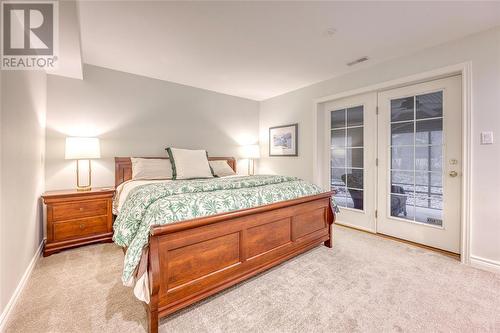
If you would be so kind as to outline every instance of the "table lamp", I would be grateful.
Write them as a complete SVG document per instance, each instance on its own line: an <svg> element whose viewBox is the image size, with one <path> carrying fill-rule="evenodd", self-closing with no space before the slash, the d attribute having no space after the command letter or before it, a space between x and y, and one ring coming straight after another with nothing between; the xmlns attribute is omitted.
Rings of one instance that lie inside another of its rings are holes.
<svg viewBox="0 0 500 333"><path fill-rule="evenodd" d="M253 145L246 145L242 147L242 157L248 159L248 174L253 176L254 172L254 159L256 159L260 158L260 147L257 143Z"/></svg>
<svg viewBox="0 0 500 333"><path fill-rule="evenodd" d="M91 190L91 159L96 159L100 158L100 143L98 138L84 137L67 137L65 147L65 159L72 159L76 160L77 164L76 170L77 178L77 191L87 191ZM80 179L79 166L80 162L85 160L88 161L88 185L80 185Z"/></svg>

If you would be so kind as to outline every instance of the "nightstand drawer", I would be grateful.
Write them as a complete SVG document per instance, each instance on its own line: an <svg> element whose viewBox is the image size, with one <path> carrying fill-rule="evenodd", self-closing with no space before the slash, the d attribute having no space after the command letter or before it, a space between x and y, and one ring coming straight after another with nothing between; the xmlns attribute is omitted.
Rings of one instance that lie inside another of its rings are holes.
<svg viewBox="0 0 500 333"><path fill-rule="evenodd" d="M108 214L107 207L108 209L108 204L107 200L97 200L93 201L89 201L69 202L63 204L53 205L52 210L52 217L53 221L60 221L86 217L104 215Z"/></svg>
<svg viewBox="0 0 500 333"><path fill-rule="evenodd" d="M107 216L102 216L96 217L74 220L72 221L53 223L53 230L54 240L58 241L95 234L107 232Z"/></svg>

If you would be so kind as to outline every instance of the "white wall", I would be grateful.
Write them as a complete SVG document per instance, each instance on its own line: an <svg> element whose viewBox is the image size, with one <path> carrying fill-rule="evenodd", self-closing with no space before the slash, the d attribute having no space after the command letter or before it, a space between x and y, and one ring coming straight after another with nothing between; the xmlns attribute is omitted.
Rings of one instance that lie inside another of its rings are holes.
<svg viewBox="0 0 500 333"><path fill-rule="evenodd" d="M47 139L46 148L46 186L47 190L70 188L75 187L75 161L64 161L64 141L66 136L96 136L100 138L102 159L93 162L93 186L114 186L114 156L165 156L164 148L170 145L185 148L206 148L211 156L238 156L240 145L256 143L258 139L258 125L259 103L254 101L181 85L84 64L84 80L80 80L48 75Z"/></svg>
<svg viewBox="0 0 500 333"><path fill-rule="evenodd" d="M1 138L0 173L0 313L4 313L7 306L41 243L43 235L42 208L40 197L44 189L44 165L43 157L45 149L46 82L46 76L45 72L23 71L1 71L1 110L0 133Z"/></svg>
<svg viewBox="0 0 500 333"><path fill-rule="evenodd" d="M488 31L429 49L407 57L397 59L365 69L315 84L262 102L260 113L260 138L262 157L259 163L259 172L293 175L313 181L313 140L312 125L313 100L322 97L416 74L435 69L468 61L472 61L472 135L473 139L472 152L471 256L486 259L500 265L500 207L497 194L500 187L500 175L498 171L500 158L500 28ZM268 157L268 127L278 125L299 122L299 157L293 158ZM493 145L480 145L480 131L493 131L498 141Z"/></svg>
<svg viewBox="0 0 500 333"><path fill-rule="evenodd" d="M75 0L64 0L62 1L58 1L59 13L59 39L57 45L59 52L57 64L57 68L48 71L48 73L52 74L81 79L83 78L82 71L82 54L80 36L80 28L77 4Z"/></svg>

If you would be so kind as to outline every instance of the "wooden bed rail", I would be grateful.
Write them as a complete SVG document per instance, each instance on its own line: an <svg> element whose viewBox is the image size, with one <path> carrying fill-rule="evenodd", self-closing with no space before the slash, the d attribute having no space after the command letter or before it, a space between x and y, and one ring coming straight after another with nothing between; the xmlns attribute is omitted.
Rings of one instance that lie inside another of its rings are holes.
<svg viewBox="0 0 500 333"><path fill-rule="evenodd" d="M286 260L321 244L332 247L332 226L335 217L333 213L330 199L332 191L320 194L232 212L199 218L172 224L152 227L149 248L148 275L151 295L150 302L146 307L148 314L149 332L158 332L159 319L281 263Z"/></svg>
<svg viewBox="0 0 500 333"><path fill-rule="evenodd" d="M322 198L330 198L333 192L326 192L315 195L279 202L272 204L254 207L240 210L212 215L206 217L193 219L164 225L152 225L150 234L153 236L158 236L181 231L203 226L231 219L278 209L312 201Z"/></svg>

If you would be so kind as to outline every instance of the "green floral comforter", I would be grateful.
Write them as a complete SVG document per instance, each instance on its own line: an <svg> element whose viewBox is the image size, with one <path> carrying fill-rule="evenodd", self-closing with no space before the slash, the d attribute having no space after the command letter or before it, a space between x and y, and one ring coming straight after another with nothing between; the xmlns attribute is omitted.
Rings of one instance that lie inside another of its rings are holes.
<svg viewBox="0 0 500 333"><path fill-rule="evenodd" d="M123 247L128 247L124 261L122 280L125 284L129 284L140 261L143 248L148 242L151 225L167 224L189 219L268 204L323 192L319 187L294 177L258 175L252 176L220 178L193 180L178 180L167 183L156 183L139 186L130 192L114 224L114 242Z"/></svg>

